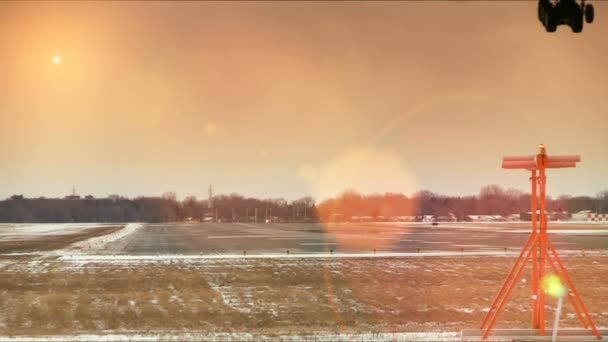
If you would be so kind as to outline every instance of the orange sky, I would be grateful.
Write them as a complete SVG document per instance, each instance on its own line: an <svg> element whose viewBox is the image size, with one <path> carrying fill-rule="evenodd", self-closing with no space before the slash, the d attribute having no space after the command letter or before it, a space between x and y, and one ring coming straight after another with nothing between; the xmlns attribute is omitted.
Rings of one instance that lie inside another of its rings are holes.
<svg viewBox="0 0 608 342"><path fill-rule="evenodd" d="M547 34L536 18L536 2L286 2L180 2L49 2L0 2L0 199L19 192L27 196L64 196L74 184L81 194L159 195L166 191L205 197L207 186L212 183L217 192L292 199L309 194L322 199L349 187L366 192L400 191L408 194L422 188L450 195L475 194L482 185L493 183L527 190L527 174L499 169L502 154L534 154L539 143L547 143L549 153L562 154L581 153L583 160L576 170L553 170L549 176L549 194L594 194L608 187L608 45L608 3L596 2L596 22L577 35L562 25L555 34ZM54 55L63 56L61 65L51 63Z"/></svg>

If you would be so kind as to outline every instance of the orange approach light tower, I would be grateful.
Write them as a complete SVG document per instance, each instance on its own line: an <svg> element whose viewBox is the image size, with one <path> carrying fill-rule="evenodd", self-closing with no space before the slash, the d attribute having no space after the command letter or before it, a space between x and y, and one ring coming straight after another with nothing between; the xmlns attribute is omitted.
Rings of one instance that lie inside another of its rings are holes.
<svg viewBox="0 0 608 342"><path fill-rule="evenodd" d="M485 329L483 340L488 337L498 317L502 311L522 273L527 262L532 259L531 293L532 303L532 326L539 331L539 335L545 336L545 294L541 287L541 282L546 273L547 263L553 271L569 287L567 295L580 321L585 329L591 328L595 336L600 339L600 334L577 290L548 235L547 229L546 192L546 168L565 168L576 167L576 163L581 161L580 156L571 155L567 156L547 156L545 145L540 145L540 152L535 156L509 156L503 158L502 167L506 169L525 169L531 171L531 211L532 231L517 259L494 301L481 325L481 330Z"/></svg>

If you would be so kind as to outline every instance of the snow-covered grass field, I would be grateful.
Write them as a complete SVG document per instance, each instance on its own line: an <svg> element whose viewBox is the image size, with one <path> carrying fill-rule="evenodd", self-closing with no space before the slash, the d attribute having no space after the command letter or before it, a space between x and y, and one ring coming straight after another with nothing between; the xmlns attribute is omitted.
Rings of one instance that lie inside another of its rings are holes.
<svg viewBox="0 0 608 342"><path fill-rule="evenodd" d="M348 253L334 252L266 254L168 255L164 254L142 255L115 254L107 248L129 244L135 234L142 236L142 224L112 225L75 225L0 225L0 242L14 241L14 231L23 232L21 239L41 243L15 253L0 253L0 340L81 341L87 340L138 341L176 340L252 340L335 341L394 340L451 341L460 339L459 330L477 328L511 267L518 250L475 250L477 244L469 243L450 251L434 250L418 252L375 252ZM608 326L608 253L603 249L588 251L559 249L563 259L598 326ZM530 315L529 284L523 280L515 288L512 298L498 322L496 328L528 328ZM560 325L564 327L580 327L572 308L566 303ZM559 233L569 235L605 234L598 230L569 227ZM469 224L452 227L459 232L465 227L472 229L518 230L520 227L492 227ZM384 230L369 236L401 239L402 231L383 234ZM427 235L448 234L429 228ZM549 302L549 313L555 303Z"/></svg>
<svg viewBox="0 0 608 342"><path fill-rule="evenodd" d="M201 331L192 331L188 332L176 331L169 332L165 331L160 332L138 333L139 332L118 334L110 332L106 334L83 334L79 335L35 336L0 337L0 342L85 342L94 341L139 342L174 341L275 341L298 342L316 341L321 342L348 341L359 341L363 342L372 341L419 341L438 342L461 341L461 334L457 332L447 332L381 333L374 332L360 333L318 332L310 334L267 334L245 333L212 333Z"/></svg>
<svg viewBox="0 0 608 342"><path fill-rule="evenodd" d="M90 334L132 337L136 340L154 340L173 332L179 336L203 336L222 336L226 339L260 339L264 336L298 336L303 339L322 340L324 336L341 336L349 340L362 340L374 334L381 340L408 340L442 336L449 340L455 336L451 332L477 328L513 262L513 257L471 256L449 256L366 258L290 258L181 259L177 258L138 260L124 260L120 263L90 260L86 262L41 258L37 255L0 260L0 329L6 338L10 335L24 338L28 336L57 337ZM608 288L604 282L608 277L608 255L573 256L564 256L564 260L598 326L608 326ZM530 315L528 283L521 281L496 328L528 328ZM578 327L578 321L569 305L565 305L561 327ZM422 333L413 336L401 333Z"/></svg>

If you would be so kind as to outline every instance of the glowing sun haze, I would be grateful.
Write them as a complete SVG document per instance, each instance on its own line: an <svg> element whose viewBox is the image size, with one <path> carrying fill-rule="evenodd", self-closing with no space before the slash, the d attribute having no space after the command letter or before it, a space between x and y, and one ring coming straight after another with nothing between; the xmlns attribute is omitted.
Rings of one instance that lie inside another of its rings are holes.
<svg viewBox="0 0 608 342"><path fill-rule="evenodd" d="M549 194L594 194L608 188L608 116L608 62L608 21L600 17L580 35L563 26L554 34L546 33L536 17L536 2L283 2L0 2L0 180L0 198L22 193L27 196L64 196L74 184L82 195L159 195L166 191L205 197L209 183L217 192L292 199L310 194L320 199L349 188L369 192L399 191L409 194L422 188L449 195L475 194L483 184L494 184L528 190L526 174L499 169L502 155L535 153L539 143L546 143L550 154L582 154L582 161L576 169L550 171ZM598 13L608 13L608 3L594 1Z"/></svg>

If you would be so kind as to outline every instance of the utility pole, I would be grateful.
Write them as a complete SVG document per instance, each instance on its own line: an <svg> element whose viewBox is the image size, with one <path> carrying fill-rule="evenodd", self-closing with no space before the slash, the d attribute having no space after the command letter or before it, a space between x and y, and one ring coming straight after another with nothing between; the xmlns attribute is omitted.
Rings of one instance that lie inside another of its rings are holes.
<svg viewBox="0 0 608 342"><path fill-rule="evenodd" d="M254 223L257 224L258 214L258 208L256 208L258 207L254 208Z"/></svg>
<svg viewBox="0 0 608 342"><path fill-rule="evenodd" d="M213 194L213 190L211 185L209 185L208 192L208 207L211 208L212 208Z"/></svg>
<svg viewBox="0 0 608 342"><path fill-rule="evenodd" d="M248 206L246 209L246 219L247 217L246 221L248 224L250 220L248 212Z"/></svg>

